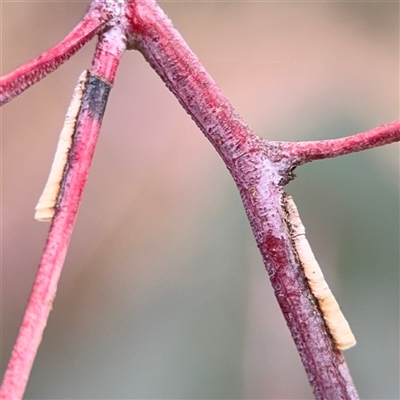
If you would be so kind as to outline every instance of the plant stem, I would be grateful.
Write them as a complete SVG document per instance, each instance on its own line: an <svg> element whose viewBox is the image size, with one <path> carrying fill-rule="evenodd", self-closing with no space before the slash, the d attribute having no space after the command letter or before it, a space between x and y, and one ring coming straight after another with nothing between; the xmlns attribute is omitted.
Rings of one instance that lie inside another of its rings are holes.
<svg viewBox="0 0 400 400"><path fill-rule="evenodd" d="M36 58L16 69L7 75L0 78L0 106L5 104L34 84L38 82L59 67L73 55L85 44L95 36L111 18L112 14L99 5L94 3L85 16L75 28L69 33L67 37L51 49L42 54Z"/></svg>
<svg viewBox="0 0 400 400"><path fill-rule="evenodd" d="M316 399L357 399L358 395L351 378L342 353L336 349L328 332L323 319L294 252L286 220L286 213L283 198L283 185L291 179L292 162L284 143L263 141L255 135L234 109L164 14L153 0L138 0L128 4L132 36L132 47L138 49L174 94L224 160L238 187L244 206L278 301L298 349Z"/></svg>
<svg viewBox="0 0 400 400"><path fill-rule="evenodd" d="M94 0L88 13L77 27L57 46L6 76L0 79L0 105L4 104L57 68L97 33L102 33L93 62L88 86L83 97L67 168L64 173L60 200L54 217L29 304L1 388L1 399L17 399L22 397L53 301L82 194L85 185L107 100L121 56L127 44L130 49L138 49L163 80L221 156L237 185L258 246L277 298L296 345L317 399L358 399L357 394L342 353L335 348L315 299L310 289L293 246L287 219L288 214L283 186L293 178L291 172L294 167L314 160L334 157L375 147L400 140L400 121L395 122L355 136L333 140L294 143L265 141L257 137L237 113L154 0Z"/></svg>
<svg viewBox="0 0 400 400"><path fill-rule="evenodd" d="M22 398L37 351L39 347L56 292L59 279L66 255L77 213L87 179L109 94L117 66L125 46L120 37L112 46L100 40L97 47L96 57L93 61L93 69L97 74L91 74L83 96L82 103L77 120L73 142L68 158L67 168L64 174L59 203L50 228L46 244L39 267L34 285L17 339L4 378L0 393L1 399L13 400ZM99 73L103 79L99 78Z"/></svg>
<svg viewBox="0 0 400 400"><path fill-rule="evenodd" d="M220 89L203 67L198 59L189 48L179 33L174 28L164 13L153 0L139 0L127 4L127 12L130 18L130 36L128 33L128 40L131 48L139 50L192 118L225 161L229 162L245 154L253 148L258 138L233 108Z"/></svg>
<svg viewBox="0 0 400 400"><path fill-rule="evenodd" d="M345 155L397 142L400 140L400 120L388 124L382 125L371 130L358 134L342 138L336 139L316 141L298 142L287 143L287 152L294 165L301 165L308 162Z"/></svg>

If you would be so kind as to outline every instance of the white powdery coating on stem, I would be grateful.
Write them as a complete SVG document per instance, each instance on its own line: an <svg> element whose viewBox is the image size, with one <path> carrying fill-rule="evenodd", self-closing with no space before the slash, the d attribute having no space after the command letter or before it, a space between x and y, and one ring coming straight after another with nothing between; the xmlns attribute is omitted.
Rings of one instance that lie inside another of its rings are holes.
<svg viewBox="0 0 400 400"><path fill-rule="evenodd" d="M84 71L79 78L76 86L68 109L63 127L60 136L52 166L46 185L35 209L35 220L49 222L53 219L62 183L62 181L68 160L69 151L72 145L77 116L81 106L82 99L88 76L88 71Z"/></svg>
<svg viewBox="0 0 400 400"><path fill-rule="evenodd" d="M98 1L94 2L97 3L101 5L105 10L110 12L112 13L114 17L118 17L122 15L123 15L125 9L126 1L124 0L103 0L102 1Z"/></svg>
<svg viewBox="0 0 400 400"><path fill-rule="evenodd" d="M303 269L311 290L317 300L324 319L335 344L338 349L344 350L354 346L356 341L350 327L330 289L316 260L308 241L305 236L305 229L300 219L297 208L291 196L286 196L287 203L288 219L291 230L291 236L294 243L299 260L302 265Z"/></svg>

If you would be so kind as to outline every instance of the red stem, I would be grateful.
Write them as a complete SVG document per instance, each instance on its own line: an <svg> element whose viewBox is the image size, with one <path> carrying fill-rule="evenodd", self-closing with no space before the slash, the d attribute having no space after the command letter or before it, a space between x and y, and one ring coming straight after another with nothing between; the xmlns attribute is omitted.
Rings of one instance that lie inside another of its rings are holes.
<svg viewBox="0 0 400 400"><path fill-rule="evenodd" d="M111 85L113 85L117 69L122 55L126 48L126 40L124 34L119 27L113 27L103 33L102 34L96 50L92 65L91 72L99 77L103 80Z"/></svg>
<svg viewBox="0 0 400 400"><path fill-rule="evenodd" d="M220 89L206 71L198 59L189 48L179 33L174 28L164 13L153 0L140 0L127 3L127 13L131 31L128 35L128 41L132 49L138 49L177 98L181 105L190 115L224 160L228 162L241 156L251 150L259 139L233 108Z"/></svg>
<svg viewBox="0 0 400 400"><path fill-rule="evenodd" d="M7 75L0 78L0 106L5 104L39 81L44 78L59 67L73 55L85 44L95 36L112 17L112 13L106 10L104 7L94 3L80 23L69 33L67 37L51 49L42 54L36 58L16 69Z"/></svg>
<svg viewBox="0 0 400 400"><path fill-rule="evenodd" d="M4 378L0 393L1 399L14 400L22 398L37 351L39 347L56 292L58 283L70 240L78 209L86 182L101 126L102 120L111 86L108 82L113 82L116 69L125 44L120 40L115 41L113 47L100 40L98 46L96 54L102 54L102 59L95 58L93 62L93 69L97 75L90 74L88 86L84 94L80 112L78 116L73 143L69 156L68 166L63 179L63 185L59 203L49 231L47 241L39 267L34 285L18 336Z"/></svg>
<svg viewBox="0 0 400 400"><path fill-rule="evenodd" d="M257 137L236 112L154 0L96 0L84 19L65 40L51 50L0 80L0 105L5 103L61 65L97 32L104 30L98 45L92 67L92 75L82 104L62 190L62 197L52 224L34 287L13 353L1 389L1 399L19 399L24 391L32 364L39 345L55 293L97 139L108 95L126 42L133 48L139 49L223 158L239 189L250 223L280 306L288 324L317 399L357 399L358 396L341 352L335 349L294 252L286 221L283 185L290 180L293 167L315 160L347 154L400 140L400 121L351 137L326 141L290 143L264 141ZM105 31L105 24L111 18L109 29Z"/></svg>
<svg viewBox="0 0 400 400"><path fill-rule="evenodd" d="M351 136L337 139L316 141L300 142L292 142L286 144L286 150L294 165L301 165L308 162L345 155L397 142L400 140L400 120L388 124L382 125L371 130Z"/></svg>
<svg viewBox="0 0 400 400"><path fill-rule="evenodd" d="M285 143L263 141L255 135L237 113L191 51L165 15L153 0L137 0L128 4L131 33L128 37L133 48L137 48L156 71L223 158L238 187L251 225L277 298L299 352L315 395L316 399L358 399L357 394L342 353L336 350L328 333L325 324L294 253L293 247L286 223L286 216L283 210L283 184L291 179L290 172L293 166Z"/></svg>

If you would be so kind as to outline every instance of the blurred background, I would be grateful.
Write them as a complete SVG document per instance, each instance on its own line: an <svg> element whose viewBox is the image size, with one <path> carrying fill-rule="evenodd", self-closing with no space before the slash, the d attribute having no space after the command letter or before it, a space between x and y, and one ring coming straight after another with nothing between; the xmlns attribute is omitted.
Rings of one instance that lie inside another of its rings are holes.
<svg viewBox="0 0 400 400"><path fill-rule="evenodd" d="M275 299L235 187L219 156L138 52L125 53L109 102L103 128L56 298L26 392L26 399L308 399L313 398L303 368ZM306 140L334 138L357 133L399 118L399 3L390 2L163 2L159 3L241 115L262 138L273 140ZM353 329L359 344L344 353L362 399L399 399L399 146L395 145L301 167L296 172L298 178L286 188L297 203L312 247L329 283ZM1 109L2 169L1 362L3 372L15 340L50 225L33 220L34 209L46 181L70 97L80 72L90 66L95 40L54 73ZM84 14L89 2L24 2L1 2L1 43L3 75L60 41Z"/></svg>

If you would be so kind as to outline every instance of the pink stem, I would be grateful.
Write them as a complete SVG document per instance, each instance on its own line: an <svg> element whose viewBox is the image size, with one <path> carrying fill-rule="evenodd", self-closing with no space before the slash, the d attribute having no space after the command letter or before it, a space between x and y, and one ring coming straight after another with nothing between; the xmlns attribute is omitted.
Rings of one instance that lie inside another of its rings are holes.
<svg viewBox="0 0 400 400"><path fill-rule="evenodd" d="M96 0L84 19L67 38L54 48L0 80L0 105L5 103L61 65L97 32L104 30L98 45L92 67L92 73L83 101L74 138L74 145L69 156L69 166L64 177L61 200L52 224L31 297L1 388L1 399L18 399L22 397L53 301L83 190L85 185L108 96L125 44L124 32L129 47L139 49L223 158L239 189L250 223L280 306L288 324L317 399L333 398L354 399L358 396L342 354L333 345L296 258L286 223L283 201L283 186L291 177L290 172L293 167L313 160L337 156L374 147L399 140L399 127L397 122L352 137L328 141L293 143L263 141L255 135L234 109L164 14L153 0L128 0L124 2ZM113 16L113 26L105 31L105 23Z"/></svg>
<svg viewBox="0 0 400 400"><path fill-rule="evenodd" d="M263 141L255 135L234 109L162 11L153 0L137 0L127 5L131 32L127 39L131 46L139 50L174 94L224 160L238 187L249 220L278 301L293 337L315 395L316 399L359 399L342 353L336 349L327 331L325 324L311 293L301 268L296 258L286 222L286 216L283 210L283 185L291 178L290 173L293 166L284 143Z"/></svg>
<svg viewBox="0 0 400 400"><path fill-rule="evenodd" d="M14 70L14 71L0 78L0 106L5 104L42 79L55 70L73 55L97 33L103 28L106 23L113 15L102 7L94 3L80 23L70 32L68 36L54 47L27 63Z"/></svg>
<svg viewBox="0 0 400 400"><path fill-rule="evenodd" d="M114 46L106 45L100 40L98 45L97 54L102 54L102 59L95 58L93 62L93 69L97 74L91 74L84 94L80 112L78 116L73 143L69 156L68 166L63 179L63 185L59 204L52 222L34 285L23 320L4 378L0 393L0 399L14 400L22 398L37 351L39 347L56 292L58 283L70 240L78 209L86 182L101 126L102 120L111 86L109 82L113 81L116 69L125 44L120 40L114 41ZM98 76L98 72L106 72L105 75ZM108 51L101 51L106 47Z"/></svg>
<svg viewBox="0 0 400 400"><path fill-rule="evenodd" d="M400 141L400 120L388 124L382 125L371 130L351 136L337 139L316 141L300 142L291 142L286 144L286 151L294 165L301 165L308 162L345 155L389 144Z"/></svg>
<svg viewBox="0 0 400 400"><path fill-rule="evenodd" d="M247 153L258 143L259 139L234 109L221 90L207 72L181 36L175 29L154 0L136 0L127 4L127 14L130 21L130 36L128 33L128 41L132 48L139 50L169 88L225 161L229 162Z"/></svg>
<svg viewBox="0 0 400 400"><path fill-rule="evenodd" d="M125 36L118 26L111 28L103 33L102 34L94 56L91 72L98 77L111 85L113 85L118 66L123 53L126 49Z"/></svg>

